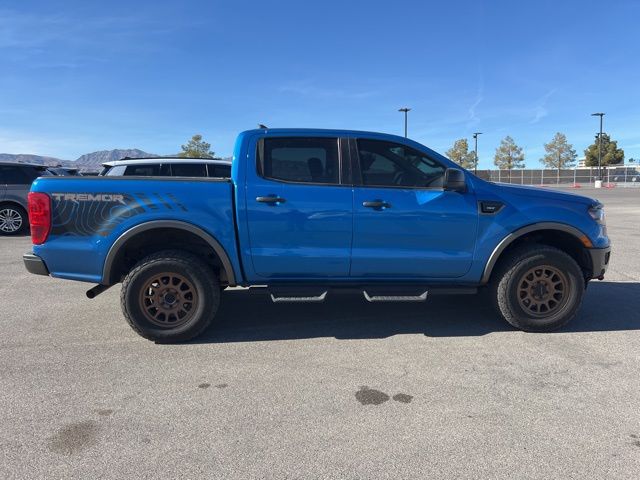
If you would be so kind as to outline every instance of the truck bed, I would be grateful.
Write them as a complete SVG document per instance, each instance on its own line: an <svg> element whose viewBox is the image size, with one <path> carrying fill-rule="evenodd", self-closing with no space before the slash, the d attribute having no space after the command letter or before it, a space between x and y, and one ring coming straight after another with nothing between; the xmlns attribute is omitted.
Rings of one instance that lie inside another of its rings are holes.
<svg viewBox="0 0 640 480"><path fill-rule="evenodd" d="M230 179L206 178L88 177L43 177L36 180L32 187L32 192L46 192L51 196L52 210L52 228L45 247L34 245L33 252L44 260L52 276L60 278L99 283L102 279L103 267L109 249L120 235L139 224L157 220L173 220L194 223L218 240L230 258L237 258L235 238L233 199L233 187Z"/></svg>

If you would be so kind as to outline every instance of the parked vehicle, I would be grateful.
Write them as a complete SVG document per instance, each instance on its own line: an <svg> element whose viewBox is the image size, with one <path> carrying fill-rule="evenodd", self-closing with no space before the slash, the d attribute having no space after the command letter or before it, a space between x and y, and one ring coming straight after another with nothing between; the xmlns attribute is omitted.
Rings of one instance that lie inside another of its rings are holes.
<svg viewBox="0 0 640 480"><path fill-rule="evenodd" d="M86 293L91 298L122 281L121 302L123 314L134 330L145 338L160 342L184 341L199 335L213 320L221 300L221 289L228 286L266 288L274 302L320 302L336 292L357 290L370 302L419 302L436 293L467 294L487 290L500 313L512 326L529 331L545 331L561 327L577 313L587 282L604 276L611 254L602 204L593 199L562 192L493 183L481 180L435 152L409 139L385 134L339 130L261 129L242 132L236 141L231 178L89 178L49 177L35 180L29 198L34 250L23 257L29 272L97 284Z"/></svg>
<svg viewBox="0 0 640 480"><path fill-rule="evenodd" d="M103 163L103 169L100 174L102 176L150 176L199 177L218 177L229 178L231 171L231 162L220 159L194 159L160 157L160 158L126 159Z"/></svg>
<svg viewBox="0 0 640 480"><path fill-rule="evenodd" d="M48 171L57 176L82 176L82 174L78 168L66 167L48 167Z"/></svg>
<svg viewBox="0 0 640 480"><path fill-rule="evenodd" d="M640 182L640 172L636 168L632 167L619 167L611 171L611 169L606 172L604 176L608 181L617 182Z"/></svg>
<svg viewBox="0 0 640 480"><path fill-rule="evenodd" d="M23 233L27 231L29 225L27 211L27 195L32 183L37 177L51 175L46 166L34 164L29 164L6 162L0 162L0 235L15 235Z"/></svg>

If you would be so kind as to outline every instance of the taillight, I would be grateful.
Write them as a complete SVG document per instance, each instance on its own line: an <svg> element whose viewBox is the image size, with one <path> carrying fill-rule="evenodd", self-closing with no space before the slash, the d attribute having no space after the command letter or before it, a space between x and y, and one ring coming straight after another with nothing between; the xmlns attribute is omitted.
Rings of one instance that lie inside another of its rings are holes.
<svg viewBox="0 0 640 480"><path fill-rule="evenodd" d="M51 202L50 198L47 194L38 192L28 192L28 212L31 232L32 244L37 245L43 244L46 241L51 229Z"/></svg>

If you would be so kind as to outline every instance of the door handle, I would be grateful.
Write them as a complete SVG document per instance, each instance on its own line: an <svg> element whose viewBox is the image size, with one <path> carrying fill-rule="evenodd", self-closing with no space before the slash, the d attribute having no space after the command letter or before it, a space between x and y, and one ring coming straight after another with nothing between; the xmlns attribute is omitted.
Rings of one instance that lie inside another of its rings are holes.
<svg viewBox="0 0 640 480"><path fill-rule="evenodd" d="M376 200L372 201L365 201L362 203L363 207L372 208L377 210L381 210L392 207L390 206L392 205L387 202L380 200Z"/></svg>
<svg viewBox="0 0 640 480"><path fill-rule="evenodd" d="M283 203L287 200L283 198L275 195L270 195L268 196L260 196L256 197L256 201L258 202L265 203L273 205Z"/></svg>

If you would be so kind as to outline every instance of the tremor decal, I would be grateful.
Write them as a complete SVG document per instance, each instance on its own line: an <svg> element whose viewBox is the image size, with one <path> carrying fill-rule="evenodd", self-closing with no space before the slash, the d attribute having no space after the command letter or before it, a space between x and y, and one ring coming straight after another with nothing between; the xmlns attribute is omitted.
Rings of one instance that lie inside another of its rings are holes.
<svg viewBox="0 0 640 480"><path fill-rule="evenodd" d="M60 235L91 236L93 235L106 236L121 222L145 211L133 196L126 194L102 193L52 193L53 210L51 235Z"/></svg>
<svg viewBox="0 0 640 480"><path fill-rule="evenodd" d="M136 193L135 195L115 193L51 193L53 205L52 230L52 235L99 236L107 236L121 223L127 219L147 211L158 211L161 205L168 210L179 208L186 212L188 209L172 194L152 193L160 202L154 203L149 196L143 193Z"/></svg>

